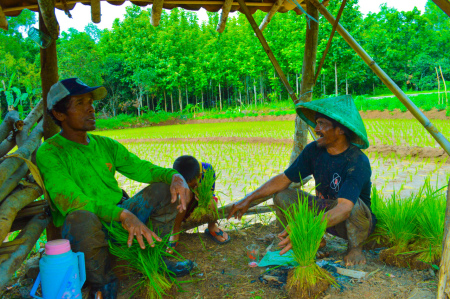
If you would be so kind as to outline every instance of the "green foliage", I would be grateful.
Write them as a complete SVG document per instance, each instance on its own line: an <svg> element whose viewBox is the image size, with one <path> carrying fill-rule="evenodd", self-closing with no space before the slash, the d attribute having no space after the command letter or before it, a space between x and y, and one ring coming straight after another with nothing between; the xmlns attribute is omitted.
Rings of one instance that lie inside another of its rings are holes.
<svg viewBox="0 0 450 299"><path fill-rule="evenodd" d="M136 297L152 299L155 298L163 298L174 284L178 284L176 280L167 268L162 258L170 255L166 253L167 244L169 236L165 237L162 242L154 242L155 246L151 247L147 242L145 249L141 249L135 237L131 247L127 247L128 233L118 222L113 221L109 224L104 223L110 237L108 241L110 248L110 252L121 260L128 263L125 267L143 275L132 287L132 292L129 298L136 298Z"/></svg>
<svg viewBox="0 0 450 299"><path fill-rule="evenodd" d="M327 224L326 220L323 220L324 211L318 212L314 202L310 208L308 203L308 199L299 195L299 202L290 206L287 211L283 211L286 218L288 226L286 229L289 234L292 245L293 254L294 258L298 265L294 270L293 278L289 283L298 285L302 290L307 289L316 284L316 280L329 280L332 284L334 281L326 271L318 266L315 262L316 258L316 254L319 248L321 240L325 232Z"/></svg>
<svg viewBox="0 0 450 299"><path fill-rule="evenodd" d="M208 214L213 213L217 213L217 210L212 208L215 207L212 202L214 202L213 195L214 190L213 186L217 178L217 176L213 168L209 168L203 172L203 176L199 182L197 188L192 190L198 199L198 205L196 209L192 213L190 217L194 220L200 220L202 216Z"/></svg>

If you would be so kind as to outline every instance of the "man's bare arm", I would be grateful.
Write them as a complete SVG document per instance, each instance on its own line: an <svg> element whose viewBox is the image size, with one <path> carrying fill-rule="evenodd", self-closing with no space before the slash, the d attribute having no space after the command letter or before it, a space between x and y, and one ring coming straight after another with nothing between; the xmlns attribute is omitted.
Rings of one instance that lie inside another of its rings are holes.
<svg viewBox="0 0 450 299"><path fill-rule="evenodd" d="M272 178L257 189L253 192L249 194L238 202L233 205L231 210L227 218L230 219L233 215L240 220L247 211L250 205L250 203L256 200L270 195L281 191L287 188L291 183L291 182L284 173L282 173Z"/></svg>
<svg viewBox="0 0 450 299"><path fill-rule="evenodd" d="M349 218L350 215L354 205L350 200L343 198L339 198L337 199L338 203L335 207L328 211L324 214L324 219L328 220L327 221L327 228L332 227L344 221Z"/></svg>

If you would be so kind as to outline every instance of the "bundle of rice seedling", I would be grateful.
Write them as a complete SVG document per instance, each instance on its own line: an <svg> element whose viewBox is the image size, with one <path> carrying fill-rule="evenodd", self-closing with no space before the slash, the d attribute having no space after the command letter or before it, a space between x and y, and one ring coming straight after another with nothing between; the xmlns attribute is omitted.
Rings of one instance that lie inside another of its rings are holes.
<svg viewBox="0 0 450 299"><path fill-rule="evenodd" d="M288 231L292 245L293 255L295 260L299 265L291 270L288 276L287 286L290 298L315 298L327 289L330 284L335 284L333 277L325 270L319 267L315 262L316 258L316 254L318 250L327 225L326 220L323 220L324 211L318 212L315 206L309 207L307 198L302 198L299 196L299 202L290 206L288 210L284 211L288 226Z"/></svg>
<svg viewBox="0 0 450 299"><path fill-rule="evenodd" d="M214 191L213 186L217 178L215 172L212 168L208 168L203 174L203 176L196 189L192 190L198 199L198 205L195 209L190 216L191 220L197 221L201 219L205 215L211 215L212 221L216 213L217 215L217 210L213 204L214 199L213 198L213 193Z"/></svg>
<svg viewBox="0 0 450 299"><path fill-rule="evenodd" d="M425 187L425 197L422 202L420 209L417 214L417 220L418 234L416 242L410 246L417 254L415 257L414 268L423 269L431 267L432 264L438 265L441 257L445 220L446 202L446 198L444 190L445 186L441 188L433 188L431 185L429 180L426 180L424 187Z"/></svg>
<svg viewBox="0 0 450 299"><path fill-rule="evenodd" d="M386 203L385 199L382 195L377 189L376 186L372 186L371 204L371 208L372 212L376 215L377 219L377 223L375 228L373 232L363 246L367 249L372 249L384 247L390 247L390 243L388 237L387 238L386 226L383 222L384 218L378 216L384 214L386 209Z"/></svg>
<svg viewBox="0 0 450 299"><path fill-rule="evenodd" d="M171 274L163 260L163 256L170 256L166 253L167 243L169 236L165 237L162 242L155 242L154 248L146 244L146 249L142 249L134 237L131 248L127 246L127 242L129 234L118 222L114 221L104 226L108 229L110 251L113 255L117 256L119 260L126 261L127 265L125 266L128 270L142 274L142 277L132 287L130 298L147 298L145 299L163 298L163 295L167 295L174 285L178 285L178 283Z"/></svg>

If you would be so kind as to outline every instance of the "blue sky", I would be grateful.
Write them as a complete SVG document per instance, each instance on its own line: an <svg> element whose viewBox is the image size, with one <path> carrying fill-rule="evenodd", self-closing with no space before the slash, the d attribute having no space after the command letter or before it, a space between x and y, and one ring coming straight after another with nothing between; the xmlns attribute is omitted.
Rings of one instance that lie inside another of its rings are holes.
<svg viewBox="0 0 450 299"><path fill-rule="evenodd" d="M63 11L56 10L56 15L60 25L61 31L65 31L69 28L72 27L80 31L84 31L84 27L91 21L90 6L78 3L71 12L73 18L71 19L67 17ZM427 0L360 0L359 3L362 13L366 14L369 12L378 12L381 4L385 3L390 7L394 7L401 11L410 11L416 6L423 12ZM100 29L111 28L114 19L118 18L122 19L125 12L125 7L132 4L130 2L126 2L121 6L115 6L103 1L101 3L102 18L101 23L97 24ZM200 20L204 20L207 18L206 11L202 9L198 14Z"/></svg>

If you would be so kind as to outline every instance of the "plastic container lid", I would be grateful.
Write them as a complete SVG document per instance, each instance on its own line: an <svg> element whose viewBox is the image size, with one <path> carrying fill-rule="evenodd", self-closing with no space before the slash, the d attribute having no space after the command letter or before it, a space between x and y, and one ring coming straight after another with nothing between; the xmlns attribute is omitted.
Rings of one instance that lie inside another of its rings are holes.
<svg viewBox="0 0 450 299"><path fill-rule="evenodd" d="M45 253L48 255L57 255L65 253L70 251L71 249L70 243L69 240L65 239L60 239L56 240L50 241L45 244Z"/></svg>

